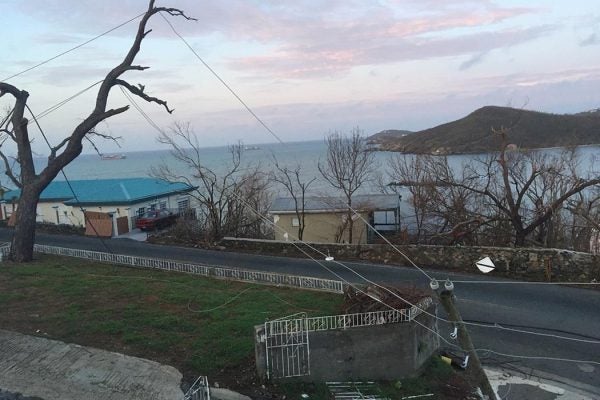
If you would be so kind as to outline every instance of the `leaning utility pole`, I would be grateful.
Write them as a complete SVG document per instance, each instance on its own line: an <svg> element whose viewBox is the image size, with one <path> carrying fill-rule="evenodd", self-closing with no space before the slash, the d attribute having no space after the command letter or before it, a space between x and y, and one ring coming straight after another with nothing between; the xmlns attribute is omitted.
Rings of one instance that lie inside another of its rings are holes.
<svg viewBox="0 0 600 400"><path fill-rule="evenodd" d="M453 284L449 280L445 282L444 288L439 295L439 299L447 314L450 321L457 327L458 333L458 338L461 348L469 354L469 362L466 367L466 371L482 391L483 394L491 400L497 400L496 395L482 367L476 351L460 314L454 303ZM432 281L431 285L432 289L439 287L437 283Z"/></svg>

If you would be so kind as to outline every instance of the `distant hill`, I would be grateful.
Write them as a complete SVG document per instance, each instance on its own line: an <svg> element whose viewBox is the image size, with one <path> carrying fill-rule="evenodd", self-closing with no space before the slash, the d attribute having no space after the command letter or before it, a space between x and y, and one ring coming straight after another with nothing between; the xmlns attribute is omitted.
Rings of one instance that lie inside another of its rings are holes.
<svg viewBox="0 0 600 400"><path fill-rule="evenodd" d="M381 143L400 138L408 135L413 133L413 131L403 130L384 130L367 137L367 143L374 144Z"/></svg>
<svg viewBox="0 0 600 400"><path fill-rule="evenodd" d="M411 153L453 154L462 153L476 153L497 150L500 142L492 133L492 128L511 127L507 140L520 148L540 148L595 144L600 144L600 109L574 114L560 115L505 107L485 106L461 119L404 136L379 136L378 142L380 150L397 151ZM387 130L373 136L383 134Z"/></svg>

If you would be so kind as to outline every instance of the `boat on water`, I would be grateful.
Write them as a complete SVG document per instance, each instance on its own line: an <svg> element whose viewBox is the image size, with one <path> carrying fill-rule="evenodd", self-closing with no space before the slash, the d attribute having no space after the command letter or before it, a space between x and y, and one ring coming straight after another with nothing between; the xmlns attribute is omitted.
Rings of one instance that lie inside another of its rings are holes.
<svg viewBox="0 0 600 400"><path fill-rule="evenodd" d="M244 150L248 151L249 150L258 150L262 149L258 146L254 146L255 145L251 146L246 146L245 145Z"/></svg>
<svg viewBox="0 0 600 400"><path fill-rule="evenodd" d="M123 154L101 154L100 156L102 160L115 160L126 159L126 156Z"/></svg>

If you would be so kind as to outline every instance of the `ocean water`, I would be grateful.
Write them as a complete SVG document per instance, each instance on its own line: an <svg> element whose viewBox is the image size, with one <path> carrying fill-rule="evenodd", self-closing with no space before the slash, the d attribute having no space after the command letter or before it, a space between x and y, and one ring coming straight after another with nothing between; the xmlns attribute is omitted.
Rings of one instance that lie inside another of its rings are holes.
<svg viewBox="0 0 600 400"><path fill-rule="evenodd" d="M189 175L193 172L185 165L174 158L168 149L152 151L128 152L119 153L126 156L126 159L103 160L96 154L84 154L80 156L64 169L68 179L95 179L141 177L151 177L152 168L163 164L180 174ZM303 176L309 179L316 177L320 180L313 188L320 191L327 189L322 184L317 166L319 159L324 159L326 148L324 141L308 141L303 142L280 144L265 144L257 145L258 149L249 149L244 151L242 157L242 168L249 168L253 166L259 166L260 171L266 174L273 170L273 157L276 157L280 165L292 166L301 164ZM231 164L231 154L228 146L201 148L199 153L202 164L208 168L218 173L224 173ZM45 164L46 158L35 158L36 170L41 169ZM60 173L55 180L65 180Z"/></svg>
<svg viewBox="0 0 600 400"><path fill-rule="evenodd" d="M125 159L103 160L96 154L85 154L81 155L64 169L68 179L95 179L141 177L151 176L152 167L157 167L162 164L167 165L173 170L181 174L188 175L192 173L187 166L181 163L172 156L170 150L164 150L133 152L122 152L126 157ZM283 144L274 143L257 145L257 149L244 150L242 157L242 168L248 168L258 165L260 171L266 174L274 170L273 157L276 157L280 165L286 165L292 167L299 164L302 169L302 174L307 180L318 178L311 187L312 194L327 194L330 190L326 182L322 179L317 166L320 159L324 159L326 152L326 147L324 141L309 141ZM231 164L231 155L227 146L209 147L200 149L200 159L204 166L218 173L224 173ZM36 170L40 170L45 164L46 158L35 158ZM60 173L55 180L65 180ZM279 192L280 188L274 187L275 192ZM382 158L378 152L376 158Z"/></svg>
<svg viewBox="0 0 600 400"><path fill-rule="evenodd" d="M192 171L173 157L168 149L163 150L134 152L123 152L125 159L111 160L103 160L96 154L85 154L80 156L64 169L68 179L95 179L141 177L151 176L151 169L165 163L178 173L190 175ZM311 195L335 195L336 191L321 177L317 167L319 160L325 160L326 146L323 140L278 144L274 143L258 145L258 149L244 151L242 161L244 165L259 165L262 172L266 174L273 170L273 156L275 156L281 165L295 166L301 164L303 177L307 180L317 178L310 188ZM200 157L203 164L218 173L226 170L231 158L227 146L209 147L200 149ZM582 146L578 150L581 163L580 167L583 172L592 165L600 168L600 146ZM376 172L383 173L390 157L412 157L390 152L375 152ZM457 168L482 155L455 155L449 157L450 166ZM371 182L362 189L363 194L380 192L376 182ZM46 160L38 157L35 161L37 172L42 168ZM273 185L272 189L276 192L284 194L281 188ZM560 149L545 149L544 152L557 153ZM1 182L6 186L12 187L5 177ZM59 174L56 179L63 180L63 175Z"/></svg>

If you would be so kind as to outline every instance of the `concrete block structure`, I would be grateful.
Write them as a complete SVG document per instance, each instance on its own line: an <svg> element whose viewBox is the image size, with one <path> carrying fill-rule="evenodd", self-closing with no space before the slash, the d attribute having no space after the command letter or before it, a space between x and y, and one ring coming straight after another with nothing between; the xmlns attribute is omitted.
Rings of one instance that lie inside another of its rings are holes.
<svg viewBox="0 0 600 400"><path fill-rule="evenodd" d="M260 377L272 379L293 377L305 381L318 382L329 381L370 380L396 380L416 375L427 360L438 350L440 343L437 334L437 322L435 316L435 307L429 297L420 306L428 311L424 314L420 308L414 307L401 313L391 310L358 314L351 314L323 317L275 320L255 327L255 352L257 372Z"/></svg>

